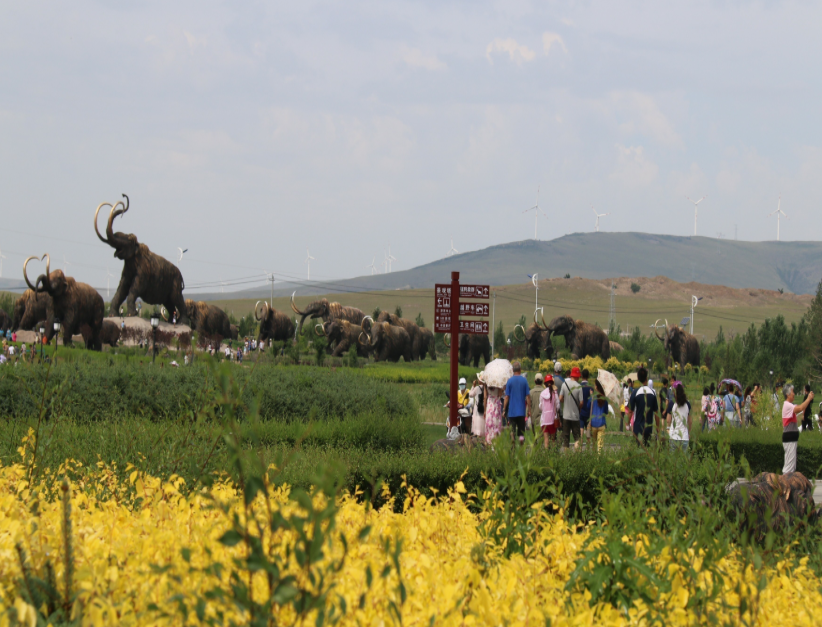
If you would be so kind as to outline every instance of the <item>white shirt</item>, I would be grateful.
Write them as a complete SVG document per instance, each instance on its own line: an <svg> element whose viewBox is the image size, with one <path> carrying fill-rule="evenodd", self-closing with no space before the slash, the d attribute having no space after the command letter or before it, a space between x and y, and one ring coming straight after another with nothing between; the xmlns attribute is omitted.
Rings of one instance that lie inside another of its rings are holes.
<svg viewBox="0 0 822 627"><path fill-rule="evenodd" d="M633 389L629 387L625 387L623 391L623 395L624 405L627 406L630 400L631 394Z"/></svg>
<svg viewBox="0 0 822 627"><path fill-rule="evenodd" d="M689 434L687 422L690 410L687 404L680 406L674 403L671 414L671 425L668 430L671 439L681 441L689 441Z"/></svg>

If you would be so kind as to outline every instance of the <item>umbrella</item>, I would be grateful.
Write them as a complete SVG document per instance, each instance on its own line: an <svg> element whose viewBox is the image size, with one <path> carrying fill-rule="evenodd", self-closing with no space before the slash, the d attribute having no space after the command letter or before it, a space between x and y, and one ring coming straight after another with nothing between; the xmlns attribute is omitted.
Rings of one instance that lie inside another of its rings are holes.
<svg viewBox="0 0 822 627"><path fill-rule="evenodd" d="M513 369L511 363L505 359L495 359L486 365L483 374L482 381L489 387L504 388L507 382L513 375Z"/></svg>
<svg viewBox="0 0 822 627"><path fill-rule="evenodd" d="M731 384L735 386L741 391L743 389L741 385L738 381L728 378L729 379L724 379L720 382L720 386L723 384Z"/></svg>
<svg viewBox="0 0 822 627"><path fill-rule="evenodd" d="M620 397L621 387L618 378L613 374L603 369L598 369L597 380L601 385L609 401L617 406L620 405Z"/></svg>
<svg viewBox="0 0 822 627"><path fill-rule="evenodd" d="M636 372L628 374L624 377L623 378L621 382L626 383L630 381L636 381L638 380L638 376Z"/></svg>

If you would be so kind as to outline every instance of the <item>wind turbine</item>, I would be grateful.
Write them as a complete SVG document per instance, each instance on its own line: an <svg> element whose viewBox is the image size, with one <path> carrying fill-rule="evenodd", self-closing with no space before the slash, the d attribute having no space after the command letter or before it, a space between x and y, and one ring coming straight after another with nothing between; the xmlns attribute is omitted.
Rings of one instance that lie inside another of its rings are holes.
<svg viewBox="0 0 822 627"><path fill-rule="evenodd" d="M787 219L787 215L781 210L781 195L780 193L777 210L769 214L769 217L775 214L777 215L777 241L780 241L780 217L784 215Z"/></svg>
<svg viewBox="0 0 822 627"><path fill-rule="evenodd" d="M392 272L392 262L397 260L396 258L392 256L390 250L390 245L388 248L388 253L386 259L388 263L388 273Z"/></svg>
<svg viewBox="0 0 822 627"><path fill-rule="evenodd" d="M179 264L182 260L184 255L188 250L189 249L183 249L179 247L178 248L179 253L178 258L178 262Z"/></svg>
<svg viewBox="0 0 822 627"><path fill-rule="evenodd" d="M316 260L310 254L309 250L307 248L307 257L305 261L307 265L307 280L310 280L310 261L312 260Z"/></svg>
<svg viewBox="0 0 822 627"><path fill-rule="evenodd" d="M698 208L698 204L707 198L707 196L703 196L703 197L696 201L694 201L688 197L685 198L694 204L695 213L694 232L694 236L698 235L697 234L697 222Z"/></svg>
<svg viewBox="0 0 822 627"><path fill-rule="evenodd" d="M6 258L6 256L2 254L1 250L0 252L0 279L2 276L2 260Z"/></svg>
<svg viewBox="0 0 822 627"><path fill-rule="evenodd" d="M539 187L538 185L537 201L535 205L530 208L522 212L525 213L532 211L536 212L535 213L535 234L534 239L537 240L537 234L538 216L541 211L539 207L538 201L539 195ZM547 220L547 215L543 212L543 213Z"/></svg>
<svg viewBox="0 0 822 627"><path fill-rule="evenodd" d="M596 217L596 224L595 226L596 232L599 232L599 221L601 217L604 217L610 215L610 213L598 214L594 208L593 206L591 207Z"/></svg>
<svg viewBox="0 0 822 627"><path fill-rule="evenodd" d="M72 265L68 262L67 261L65 255L63 255L64 266L63 270L67 277L68 276L67 269L69 265Z"/></svg>
<svg viewBox="0 0 822 627"><path fill-rule="evenodd" d="M453 245L453 237L451 237L451 247L447 254L447 256L451 256L458 253L459 252Z"/></svg>
<svg viewBox="0 0 822 627"><path fill-rule="evenodd" d="M111 268L107 267L107 299L110 298L110 280L113 276L115 276L110 273L110 269Z"/></svg>
<svg viewBox="0 0 822 627"><path fill-rule="evenodd" d="M371 270L371 275L375 275L377 273L377 269L375 265L375 263L376 257L374 257L370 265L366 266L366 268L370 268Z"/></svg>

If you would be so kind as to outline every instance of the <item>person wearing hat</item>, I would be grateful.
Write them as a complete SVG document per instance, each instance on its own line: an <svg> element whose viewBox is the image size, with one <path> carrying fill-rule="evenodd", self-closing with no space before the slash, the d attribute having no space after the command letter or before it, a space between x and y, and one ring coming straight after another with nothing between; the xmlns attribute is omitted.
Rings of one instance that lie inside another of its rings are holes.
<svg viewBox="0 0 822 627"><path fill-rule="evenodd" d="M504 401L503 414L507 412L509 423L512 427L512 436L514 435L513 430L516 430L516 435L521 443L524 442L524 437L526 416L531 412L530 405L531 401L529 385L526 379L521 374L521 364L517 361L512 362L513 375L506 384Z"/></svg>
<svg viewBox="0 0 822 627"><path fill-rule="evenodd" d="M633 393L628 406L634 414L633 432L637 444L647 446L653 433L653 425L656 420L658 430L660 425L660 420L658 412L658 400L654 390L649 385L647 369L643 366L638 369L637 376L641 387Z"/></svg>
<svg viewBox="0 0 822 627"><path fill-rule="evenodd" d="M553 377L555 389L558 391L560 390L565 379L562 375L562 364L558 360L554 365L554 373Z"/></svg>
<svg viewBox="0 0 822 627"><path fill-rule="evenodd" d="M483 373L477 373L477 377L473 382L469 395L473 403L473 412L471 424L471 434L480 437L484 437L486 433L485 416L485 403L487 395L487 389L483 380Z"/></svg>
<svg viewBox="0 0 822 627"><path fill-rule="evenodd" d="M536 372L534 379L534 387L530 392L530 403L529 412L526 417L528 421L530 418L531 424L532 435L535 434L536 429L540 422L541 414L541 408L540 399L541 393L545 390L544 381L542 373Z"/></svg>
<svg viewBox="0 0 822 627"><path fill-rule="evenodd" d="M580 411L583 400L582 387L579 382L581 375L580 369L575 366L571 369L570 378L563 381L559 390L559 400L562 411L562 433L563 439L562 446L565 450L570 447L570 439L572 433L574 437L574 448L579 449L580 433Z"/></svg>
<svg viewBox="0 0 822 627"><path fill-rule="evenodd" d="M558 398L558 394L554 389L554 379L549 373L545 378L545 388L539 397L540 411L540 425L544 440L544 447L547 449L552 442L556 442L558 424L560 420L560 415Z"/></svg>
<svg viewBox="0 0 822 627"><path fill-rule="evenodd" d="M470 392L467 388L467 382L464 377L459 379L457 396L458 406L458 411L467 408L470 402ZM462 412L468 416L462 415L462 421L463 425L462 430L463 433L471 433L471 428L472 416L470 411Z"/></svg>

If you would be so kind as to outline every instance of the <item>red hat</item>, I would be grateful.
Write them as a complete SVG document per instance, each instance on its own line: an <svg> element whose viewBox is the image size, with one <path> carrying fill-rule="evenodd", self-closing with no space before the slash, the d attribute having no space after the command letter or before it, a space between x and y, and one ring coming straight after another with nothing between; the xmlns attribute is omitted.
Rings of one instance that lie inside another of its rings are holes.
<svg viewBox="0 0 822 627"><path fill-rule="evenodd" d="M570 374L571 378L577 379L581 377L581 372L579 368L579 367L574 366L571 370Z"/></svg>
<svg viewBox="0 0 822 627"><path fill-rule="evenodd" d="M545 376L544 381L547 384L553 384L554 382L554 380L552 375L549 374Z"/></svg>

